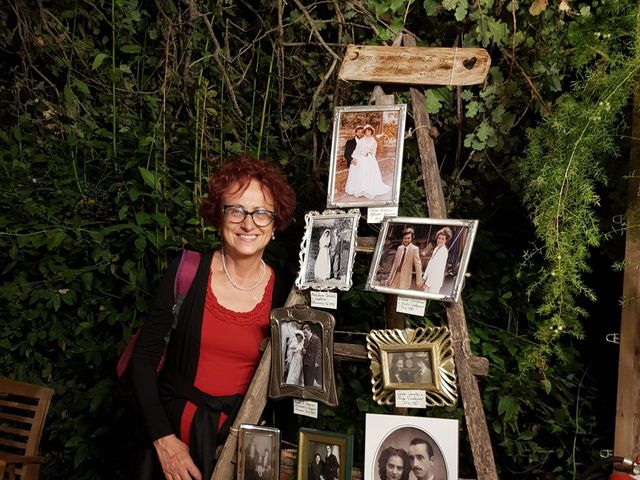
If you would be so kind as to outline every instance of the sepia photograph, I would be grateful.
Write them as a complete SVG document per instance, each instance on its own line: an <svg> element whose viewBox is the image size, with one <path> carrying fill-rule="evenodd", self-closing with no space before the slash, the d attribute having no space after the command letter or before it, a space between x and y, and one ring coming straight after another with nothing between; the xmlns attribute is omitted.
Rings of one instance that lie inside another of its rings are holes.
<svg viewBox="0 0 640 480"><path fill-rule="evenodd" d="M280 430L276 428L259 426L246 424L241 424L238 431L238 449L237 456L238 460L237 469L237 480L277 480L279 476L280 448Z"/></svg>
<svg viewBox="0 0 640 480"><path fill-rule="evenodd" d="M270 315L272 347L269 393L271 398L293 397L308 400L317 400L334 407L338 404L333 367L333 334L336 320L330 313L312 308L304 304L291 307L273 309Z"/></svg>
<svg viewBox="0 0 640 480"><path fill-rule="evenodd" d="M365 478L376 480L458 480L458 421L447 419L389 415L367 414L365 433Z"/></svg>
<svg viewBox="0 0 640 480"><path fill-rule="evenodd" d="M305 215L306 229L301 245L300 258L300 267L295 286L300 289L312 288L316 290L329 290L336 289L345 291L352 287L352 268L355 255L358 222L360 218L360 213L358 209L352 209L347 212L331 210L327 210L321 214L317 212L310 212Z"/></svg>
<svg viewBox="0 0 640 480"><path fill-rule="evenodd" d="M298 480L351 480L351 473L353 450L353 439L352 435L333 432L329 432L305 428L301 428L299 432L298 475Z"/></svg>
<svg viewBox="0 0 640 480"><path fill-rule="evenodd" d="M327 203L328 207L398 206L406 110L406 105L388 105L386 106L363 106L337 107L335 111Z"/></svg>
<svg viewBox="0 0 640 480"><path fill-rule="evenodd" d="M477 220L462 220L398 217L385 219L378 237L370 270L365 289L411 297L450 301L459 300L470 255L478 224Z"/></svg>

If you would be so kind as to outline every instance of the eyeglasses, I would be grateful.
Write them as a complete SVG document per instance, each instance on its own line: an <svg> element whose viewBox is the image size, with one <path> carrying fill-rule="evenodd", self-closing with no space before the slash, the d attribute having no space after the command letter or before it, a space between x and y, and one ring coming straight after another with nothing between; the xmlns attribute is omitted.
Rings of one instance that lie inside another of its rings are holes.
<svg viewBox="0 0 640 480"><path fill-rule="evenodd" d="M247 211L244 207L237 205L223 205L223 212L225 219L232 223L238 224L243 222L247 215L251 216L255 225L259 227L265 227L272 223L276 217L276 212L264 209L257 209L253 211Z"/></svg>

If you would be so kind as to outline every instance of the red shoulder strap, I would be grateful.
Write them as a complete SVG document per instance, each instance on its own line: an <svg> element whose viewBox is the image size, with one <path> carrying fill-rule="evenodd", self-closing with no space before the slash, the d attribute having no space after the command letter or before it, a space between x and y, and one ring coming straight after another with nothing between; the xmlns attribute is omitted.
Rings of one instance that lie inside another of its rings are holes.
<svg viewBox="0 0 640 480"><path fill-rule="evenodd" d="M174 300L177 301L180 296L185 296L194 280L199 264L201 256L199 252L183 249L180 261L174 282Z"/></svg>

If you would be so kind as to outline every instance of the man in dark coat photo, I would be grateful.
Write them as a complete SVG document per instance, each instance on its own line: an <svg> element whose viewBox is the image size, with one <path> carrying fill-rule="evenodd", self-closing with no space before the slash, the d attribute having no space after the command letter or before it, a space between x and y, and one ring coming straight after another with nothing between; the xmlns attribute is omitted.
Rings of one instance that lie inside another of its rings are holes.
<svg viewBox="0 0 640 480"><path fill-rule="evenodd" d="M302 329L305 337L305 342L303 352L303 380L305 386L322 386L322 373L321 369L322 353L322 347L320 339L316 334L312 332L309 324L305 324Z"/></svg>
<svg viewBox="0 0 640 480"><path fill-rule="evenodd" d="M324 447L326 447L326 457L324 461L324 480L338 480L339 476L339 464L338 460L332 451L332 446L328 444Z"/></svg>
<svg viewBox="0 0 640 480"><path fill-rule="evenodd" d="M361 126L357 126L355 130L355 134L354 138L347 140L345 144L344 155L345 160L347 164L347 168L349 168L351 164L352 160L352 155L357 145L357 140L364 136L364 128Z"/></svg>

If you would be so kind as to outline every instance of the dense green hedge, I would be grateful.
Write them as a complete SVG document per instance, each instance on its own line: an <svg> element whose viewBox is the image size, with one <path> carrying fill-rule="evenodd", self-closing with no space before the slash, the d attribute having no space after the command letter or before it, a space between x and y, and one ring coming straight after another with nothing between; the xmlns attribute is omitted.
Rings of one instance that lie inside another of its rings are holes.
<svg viewBox="0 0 640 480"><path fill-rule="evenodd" d="M501 478L552 474L553 478L567 478L593 455L594 390L572 345L563 344L567 364L549 365L545 373L518 374L526 364L521 351L534 343L526 336L541 320L524 292L537 276L538 263L516 276L516 267L534 234L521 205L520 162L528 130L554 109L554 101L587 69L613 51L624 51L634 6L625 1L570 2L571 13L535 0L539 13L518 2L426 0L422 2L382 0L314 3L302 2L79 0L9 0L0 17L0 374L50 385L56 390L42 447L51 459L44 472L46 478L117 478L125 475L133 441L130 427L136 420L127 386L118 385L113 375L117 355L145 315L154 286L167 262L181 247L208 248L217 244L214 232L203 228L197 216L198 199L206 192L206 174L225 157L241 151L275 159L287 173L300 199L296 224L269 248L269 258L295 273L304 211L324 209L333 106L366 103L371 86L338 82L338 61L347 43L379 43L392 39L403 25L426 45L486 46L494 62L485 85L457 89L439 88L426 91L427 106L439 135L436 142L446 198L452 217L482 220L464 296L474 351L491 360L491 374L481 385ZM363 416L366 411L389 411L370 402L367 365L342 364L338 374L341 405L336 409L321 408L321 419L306 425L356 433L356 464L362 464ZM369 258L358 255L353 290L339 295L338 330L362 332L383 325L381 297L362 290ZM426 210L415 140L410 134L405 143L401 214L423 216ZM431 302L426 321L440 324L445 321L441 305ZM474 473L467 454L460 464L467 477ZM462 418L461 410L426 412ZM508 327L507 318L519 321L519 330ZM375 234L375 228L363 226L362 235ZM397 101L407 101L406 92L398 92Z"/></svg>

